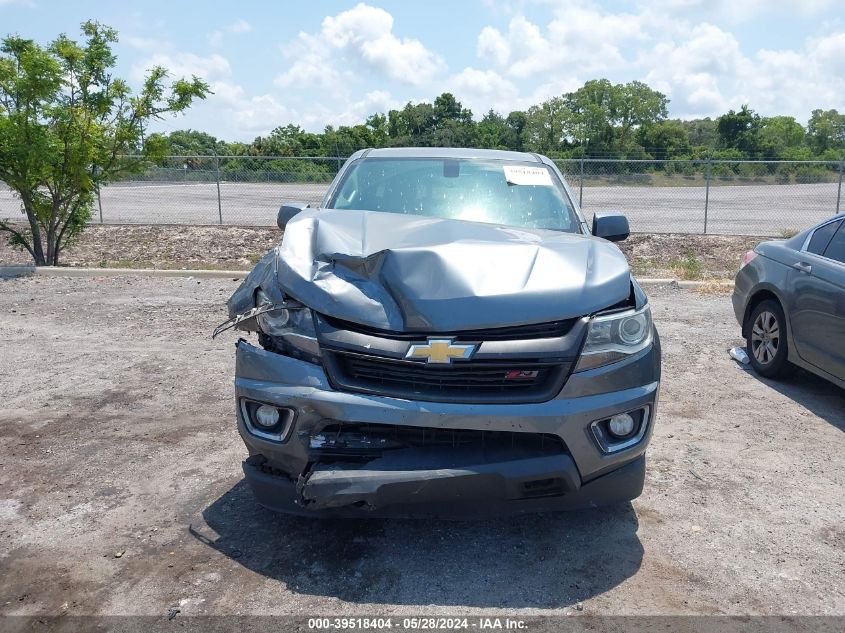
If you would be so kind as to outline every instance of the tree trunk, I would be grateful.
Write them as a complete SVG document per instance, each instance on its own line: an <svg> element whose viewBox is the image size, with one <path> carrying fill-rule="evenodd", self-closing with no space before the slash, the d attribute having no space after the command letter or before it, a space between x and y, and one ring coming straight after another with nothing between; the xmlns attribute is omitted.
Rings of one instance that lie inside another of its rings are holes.
<svg viewBox="0 0 845 633"><path fill-rule="evenodd" d="M21 197L30 227L32 235L32 247L35 266L42 266L47 265L47 261L45 257L41 238L41 234L34 210L32 207L32 202L28 195L22 195Z"/></svg>
<svg viewBox="0 0 845 633"><path fill-rule="evenodd" d="M50 219L48 224L46 236L47 248L46 258L47 264L52 266L56 265L58 253L57 234L57 220L60 208L60 201L57 193L53 193Z"/></svg>

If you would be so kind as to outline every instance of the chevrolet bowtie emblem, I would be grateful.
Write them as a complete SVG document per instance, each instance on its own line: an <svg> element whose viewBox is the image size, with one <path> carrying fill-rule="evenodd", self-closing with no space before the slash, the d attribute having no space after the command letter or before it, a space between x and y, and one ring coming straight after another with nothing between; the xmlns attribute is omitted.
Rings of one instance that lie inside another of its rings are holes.
<svg viewBox="0 0 845 633"><path fill-rule="evenodd" d="M450 364L453 359L462 360L468 360L472 355L475 349L475 345L469 344L454 344L451 339L430 339L425 343L417 343L411 345L406 355L406 358L413 359L425 359L427 363L446 364Z"/></svg>

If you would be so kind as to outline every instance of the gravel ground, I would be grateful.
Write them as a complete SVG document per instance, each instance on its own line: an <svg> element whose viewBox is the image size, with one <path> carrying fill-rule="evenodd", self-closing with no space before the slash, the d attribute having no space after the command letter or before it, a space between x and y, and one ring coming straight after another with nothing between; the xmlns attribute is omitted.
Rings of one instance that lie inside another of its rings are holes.
<svg viewBox="0 0 845 633"><path fill-rule="evenodd" d="M62 254L61 265L89 267L196 269L246 270L281 240L282 234L278 228L254 227L92 225ZM629 239L619 244L639 277L715 279L733 278L738 268L742 254L766 238L740 236L666 234L633 234ZM11 249L0 233L0 264L30 264L32 258L24 251ZM691 255L694 263L684 265Z"/></svg>
<svg viewBox="0 0 845 633"><path fill-rule="evenodd" d="M644 495L631 504L596 511L472 522L421 522L390 520L319 522L270 514L255 505L239 474L244 450L235 430L232 398L233 338L211 341L208 333L224 316L223 302L236 285L234 280L153 279L128 276L86 279L42 277L0 281L0 364L5 404L0 411L0 614L166 614L176 604L181 614L267 614L574 613L579 602L586 614L845 614L844 392L805 373L782 385L759 379L730 360L725 350L740 341L727 296L664 288L651 290L654 312L664 343L664 380Z"/></svg>

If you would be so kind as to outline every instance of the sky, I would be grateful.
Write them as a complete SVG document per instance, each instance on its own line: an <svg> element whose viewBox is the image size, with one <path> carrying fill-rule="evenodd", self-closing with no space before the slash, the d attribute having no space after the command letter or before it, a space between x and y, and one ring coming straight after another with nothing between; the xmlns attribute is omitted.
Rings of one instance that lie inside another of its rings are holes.
<svg viewBox="0 0 845 633"><path fill-rule="evenodd" d="M280 125L294 123L315 132L327 126L362 123L369 114L401 107L409 101L431 101L444 90L452 93L479 118L490 109L506 114L578 88L588 79L607 78L614 82L643 81L668 96L671 118L713 117L747 103L763 116L790 115L805 125L813 108L845 110L845 0L672 0L636 1L546 0L408 0L231 2L147 1L141 3L84 1L0 0L0 36L13 32L46 44L61 32L78 38L80 22L92 18L119 30L117 73L137 88L150 66L165 65L174 77L196 75L205 79L215 93L183 115L155 125L159 131L193 128L227 140L250 141Z"/></svg>

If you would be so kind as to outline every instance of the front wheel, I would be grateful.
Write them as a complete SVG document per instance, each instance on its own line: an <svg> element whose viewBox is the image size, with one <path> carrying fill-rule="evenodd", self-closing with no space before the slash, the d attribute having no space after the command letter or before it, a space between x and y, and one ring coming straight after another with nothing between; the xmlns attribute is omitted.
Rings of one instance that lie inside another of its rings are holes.
<svg viewBox="0 0 845 633"><path fill-rule="evenodd" d="M747 344L747 351L751 364L757 373L767 378L780 378L787 377L795 368L788 360L788 348L786 323L783 311L779 303L773 300L765 300L756 306L749 317L749 322Z"/></svg>

